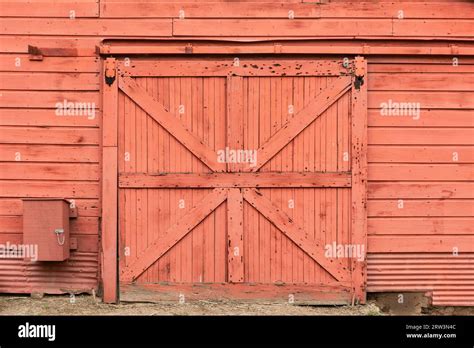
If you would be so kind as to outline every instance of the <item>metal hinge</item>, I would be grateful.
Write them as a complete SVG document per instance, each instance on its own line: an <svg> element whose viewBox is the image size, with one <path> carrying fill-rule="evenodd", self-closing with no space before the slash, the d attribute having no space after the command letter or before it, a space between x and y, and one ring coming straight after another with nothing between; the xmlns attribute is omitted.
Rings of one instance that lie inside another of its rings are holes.
<svg viewBox="0 0 474 348"><path fill-rule="evenodd" d="M43 54L41 50L37 47L36 46L28 45L28 48L29 60L34 61L42 61L43 59Z"/></svg>
<svg viewBox="0 0 474 348"><path fill-rule="evenodd" d="M116 78L116 71L115 60L113 59L106 59L105 66L105 73L104 71L105 78L105 82L110 86L113 84Z"/></svg>
<svg viewBox="0 0 474 348"><path fill-rule="evenodd" d="M365 61L364 57L358 56L356 56L354 60L354 74L355 78L354 85L356 89L360 89L360 88L364 83L364 78L366 71L365 66Z"/></svg>

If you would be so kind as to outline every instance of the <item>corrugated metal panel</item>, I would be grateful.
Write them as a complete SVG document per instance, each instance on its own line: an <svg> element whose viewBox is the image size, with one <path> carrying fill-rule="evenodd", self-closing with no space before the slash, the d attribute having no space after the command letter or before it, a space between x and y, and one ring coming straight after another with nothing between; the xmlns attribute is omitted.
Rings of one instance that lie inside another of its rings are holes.
<svg viewBox="0 0 474 348"><path fill-rule="evenodd" d="M421 291L432 292L433 305L458 305L469 306L474 305L474 253L454 255L447 253L402 253L392 254L385 253L381 254L368 254L368 292L398 291Z"/></svg>
<svg viewBox="0 0 474 348"><path fill-rule="evenodd" d="M97 289L98 281L98 261L97 253L72 253L71 257L68 261L55 263L47 262L41 262L31 263L25 262L21 259L4 259L0 260L0 292L5 293L23 293L40 292L56 294L72 292L91 292L92 289Z"/></svg>

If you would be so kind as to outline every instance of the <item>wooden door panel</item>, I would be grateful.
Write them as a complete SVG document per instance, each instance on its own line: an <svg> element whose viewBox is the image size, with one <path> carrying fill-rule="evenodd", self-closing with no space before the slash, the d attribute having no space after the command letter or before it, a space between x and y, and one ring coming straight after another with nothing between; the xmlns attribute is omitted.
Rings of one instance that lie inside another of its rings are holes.
<svg viewBox="0 0 474 348"><path fill-rule="evenodd" d="M347 102L340 101L337 105L333 105L324 113L309 125L290 142L279 150L275 156L262 166L258 172L350 172L350 135L348 131L349 123L349 111ZM305 155L300 156L301 152Z"/></svg>
<svg viewBox="0 0 474 348"><path fill-rule="evenodd" d="M305 76L300 76L298 64L291 68L287 77L284 64L270 74L250 74L248 68L236 69L225 63L226 69L215 69L217 62L210 59L191 61L186 65L189 73L168 74L166 64L170 64L169 58L162 67L159 61L146 60L142 68L130 70L118 79L118 134L119 236L120 278L121 282L189 284L223 283L232 284L271 284L324 286L337 287L344 290L363 284L364 269L350 258L325 256L325 247L335 244L365 243L360 229L353 235L355 221L363 221L363 208L357 197L364 197L360 188L354 196L353 179L363 186L363 123L354 123L355 112L363 114L364 93L354 93L354 76L329 69L324 75L303 66ZM222 162L217 155L222 150L255 150L257 155L255 163ZM201 73L191 73L193 65L199 67ZM271 63L262 58L259 66ZM355 162L358 169L357 174L351 169Z"/></svg>
<svg viewBox="0 0 474 348"><path fill-rule="evenodd" d="M281 170L283 153L292 161L285 161L285 167L289 169L290 163L301 171L314 166L316 149L324 154L327 152L331 154L330 162L337 161L337 127L337 118L339 103L339 99L346 95L351 85L351 79L345 75L337 78L297 77L249 78L246 84L248 93L244 93L245 114L244 118L251 127L243 127L249 131L244 132L245 147L257 150L258 156L256 167L247 166L247 170L256 171L263 169L269 171ZM256 117L258 121L251 122ZM320 144L315 145L318 139ZM323 142L321 135L325 137Z"/></svg>
<svg viewBox="0 0 474 348"><path fill-rule="evenodd" d="M172 247L156 261L141 275L136 280L137 283L157 283L162 282L185 283L221 283L226 282L225 271L225 267L219 267L226 263L226 251L225 230L216 227L221 223L226 223L225 218L225 204L223 204L207 217L182 239Z"/></svg>
<svg viewBox="0 0 474 348"><path fill-rule="evenodd" d="M312 258L254 208L246 202L244 212L245 271L245 281L259 283L306 284L319 284L327 282L336 282L335 278L331 275ZM330 243L333 238L337 236L338 240L348 239L343 228L336 228L336 224L327 223L326 219L318 219L316 211L312 214L307 213L309 206L316 206L321 204L325 206L324 213L329 215L329 221L337 216L336 210L340 211L344 208L326 201L325 193L323 195L323 202L316 200L306 203L304 208L302 203L295 205L301 209L288 209L287 213L293 220L299 216L304 216L304 222L300 226L306 231L312 231L311 227L315 226L314 233L310 238L321 238L326 243ZM271 193L272 203L278 206L274 198L280 194ZM344 267L349 268L349 262L344 261ZM281 202L282 210L286 206L285 202ZM311 191L308 196L316 193ZM270 197L270 192L266 195Z"/></svg>
<svg viewBox="0 0 474 348"><path fill-rule="evenodd" d="M125 262L122 271L122 280L135 281L158 260L162 259L170 272L170 266L169 255L165 255L176 245L181 242L186 250L184 256L184 267L192 266L192 281L202 282L203 276L203 253L204 235L215 234L216 226L205 219L212 215L216 209L227 199L227 189L201 190L168 190L169 196L167 197L166 193L158 197L161 201L156 201L152 191L159 191L158 195L162 194L163 190L128 189L130 198L128 206L125 194L124 210L130 210L130 217L127 225L127 219L124 227L122 245L123 255ZM186 201L183 197L191 195L190 199ZM156 218L149 219L154 213ZM154 205L158 204L158 211ZM151 208L147 207L150 202ZM184 202L184 207L180 204Z"/></svg>
<svg viewBox="0 0 474 348"><path fill-rule="evenodd" d="M266 219L272 224L264 224L270 232L270 241L262 240L263 245L262 249L268 252L268 241L270 245L270 264L266 265L268 269L263 273L270 273L275 272L279 277L281 272L281 267L280 263L273 259L278 252L281 236L278 235L278 231L286 236L302 250L304 254L320 265L336 279L342 282L349 282L349 271L344 260L334 257L329 258L324 251L326 244L336 241L336 223L332 223L324 228L319 235L314 233L314 228L305 228L304 219L298 220L288 214L274 201L271 192L264 194L262 190L248 189L242 189L244 199ZM329 213L329 221L332 222L333 215L336 215L337 210L334 203L325 202L326 213ZM309 218L308 207L302 210ZM300 204L308 205L306 201ZM308 269L312 266L308 265Z"/></svg>
<svg viewBox="0 0 474 348"><path fill-rule="evenodd" d="M225 164L218 163L215 148L221 147L225 138L221 138L221 134L225 132L225 109L220 110L225 97L222 92L225 79L213 79L204 83L204 78L182 78L178 81L171 79L162 78L153 80L149 78L136 79L125 77L120 81L120 87L127 95L123 111L124 117L123 130L129 133L129 137L125 139L123 145L130 148L130 168L140 172L149 172L145 166L147 156L162 165L161 172L194 172L225 171ZM152 142L158 142L159 148L154 147L151 152L147 147L156 145ZM140 161L145 162L136 169L133 165Z"/></svg>

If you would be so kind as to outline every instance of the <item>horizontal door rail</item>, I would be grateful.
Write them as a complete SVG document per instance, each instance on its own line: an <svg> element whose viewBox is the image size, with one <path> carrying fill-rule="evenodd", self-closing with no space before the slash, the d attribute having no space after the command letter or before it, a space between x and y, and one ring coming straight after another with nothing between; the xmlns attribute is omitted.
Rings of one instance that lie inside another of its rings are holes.
<svg viewBox="0 0 474 348"><path fill-rule="evenodd" d="M135 173L121 173L119 176L119 188L233 188L256 188L260 187L277 188L307 188L330 187L351 187L351 172L321 172L317 173L307 172L291 172L287 173L265 172L259 173L173 173L157 174Z"/></svg>

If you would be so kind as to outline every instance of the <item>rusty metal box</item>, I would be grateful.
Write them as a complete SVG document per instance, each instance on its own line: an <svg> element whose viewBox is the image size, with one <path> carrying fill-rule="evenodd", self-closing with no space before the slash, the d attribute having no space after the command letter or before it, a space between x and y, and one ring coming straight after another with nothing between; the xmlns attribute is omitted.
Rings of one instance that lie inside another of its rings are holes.
<svg viewBox="0 0 474 348"><path fill-rule="evenodd" d="M37 261L63 261L69 258L69 222L70 210L69 203L63 199L25 199L23 202L23 243L26 245L32 245L37 247Z"/></svg>

